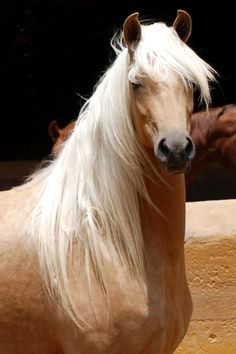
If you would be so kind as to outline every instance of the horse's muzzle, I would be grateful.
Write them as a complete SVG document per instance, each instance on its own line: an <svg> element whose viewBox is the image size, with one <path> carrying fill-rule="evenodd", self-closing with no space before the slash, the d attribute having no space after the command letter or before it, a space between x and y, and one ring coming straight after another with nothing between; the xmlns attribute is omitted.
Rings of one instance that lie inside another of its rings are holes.
<svg viewBox="0 0 236 354"><path fill-rule="evenodd" d="M171 174L185 173L190 169L191 162L195 155L195 148L191 138L187 135L188 136L182 136L178 134L172 134L167 137L160 140L155 150L155 154L157 159L158 159L163 170L168 173Z"/></svg>

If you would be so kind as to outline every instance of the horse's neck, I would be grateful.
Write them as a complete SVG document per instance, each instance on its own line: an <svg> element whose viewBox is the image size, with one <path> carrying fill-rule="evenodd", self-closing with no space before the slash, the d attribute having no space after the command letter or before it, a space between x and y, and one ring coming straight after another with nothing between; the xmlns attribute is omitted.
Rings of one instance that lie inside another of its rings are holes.
<svg viewBox="0 0 236 354"><path fill-rule="evenodd" d="M170 176L164 173L160 168L152 152L150 150L149 155L157 171L163 179L163 181L158 181L154 171L153 174L152 179L146 177L146 187L150 198L158 210L155 209L151 204L146 201L142 201L141 212L141 216L145 248L155 255L158 252L164 253L178 257L179 254L183 252L185 225L185 190L184 175L178 175Z"/></svg>

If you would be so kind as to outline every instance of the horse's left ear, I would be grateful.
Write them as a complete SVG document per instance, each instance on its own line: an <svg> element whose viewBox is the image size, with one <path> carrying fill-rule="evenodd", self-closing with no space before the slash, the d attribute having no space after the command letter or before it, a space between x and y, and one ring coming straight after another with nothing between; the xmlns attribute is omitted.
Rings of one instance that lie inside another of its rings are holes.
<svg viewBox="0 0 236 354"><path fill-rule="evenodd" d="M141 28L140 24L138 20L139 14L140 13L136 12L127 17L124 23L123 27L123 31L124 39L128 47L129 53L131 54L134 50L140 40L141 36Z"/></svg>
<svg viewBox="0 0 236 354"><path fill-rule="evenodd" d="M192 22L191 17L186 11L182 10L178 10L177 12L177 16L173 24L173 28L175 29L182 41L187 42L191 34L192 28Z"/></svg>

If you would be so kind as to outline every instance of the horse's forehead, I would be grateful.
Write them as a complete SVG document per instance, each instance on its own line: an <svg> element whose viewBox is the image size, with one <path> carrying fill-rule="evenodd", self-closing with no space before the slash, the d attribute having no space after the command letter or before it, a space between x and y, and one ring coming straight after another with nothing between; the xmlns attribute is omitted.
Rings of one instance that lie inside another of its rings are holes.
<svg viewBox="0 0 236 354"><path fill-rule="evenodd" d="M166 65L160 65L157 63L150 63L149 65L145 66L138 62L133 61L130 65L129 68L128 76L137 80L143 80L151 84L159 84L164 86L168 86L172 87L177 86L181 87L186 86L187 81L183 75L175 70L171 68Z"/></svg>
<svg viewBox="0 0 236 354"><path fill-rule="evenodd" d="M143 72L139 74L141 75L137 75L137 79L141 78L141 82L143 82L147 89L151 89L158 92L163 91L163 92L170 91L177 91L179 95L180 94L182 93L182 94L187 92L187 86L185 81L179 74L174 71L170 70L167 71L162 73L148 72Z"/></svg>

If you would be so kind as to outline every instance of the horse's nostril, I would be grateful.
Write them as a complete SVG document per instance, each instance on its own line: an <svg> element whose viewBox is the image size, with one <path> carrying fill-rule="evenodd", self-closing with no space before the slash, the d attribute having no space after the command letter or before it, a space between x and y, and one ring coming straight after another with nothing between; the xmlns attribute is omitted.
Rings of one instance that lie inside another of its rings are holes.
<svg viewBox="0 0 236 354"><path fill-rule="evenodd" d="M166 156L167 158L170 153L170 148L168 144L166 139L162 139L159 144L158 147L159 152L165 156Z"/></svg>
<svg viewBox="0 0 236 354"><path fill-rule="evenodd" d="M187 142L185 148L185 155L188 159L192 159L193 158L195 154L195 150L194 145L191 138L186 138Z"/></svg>

